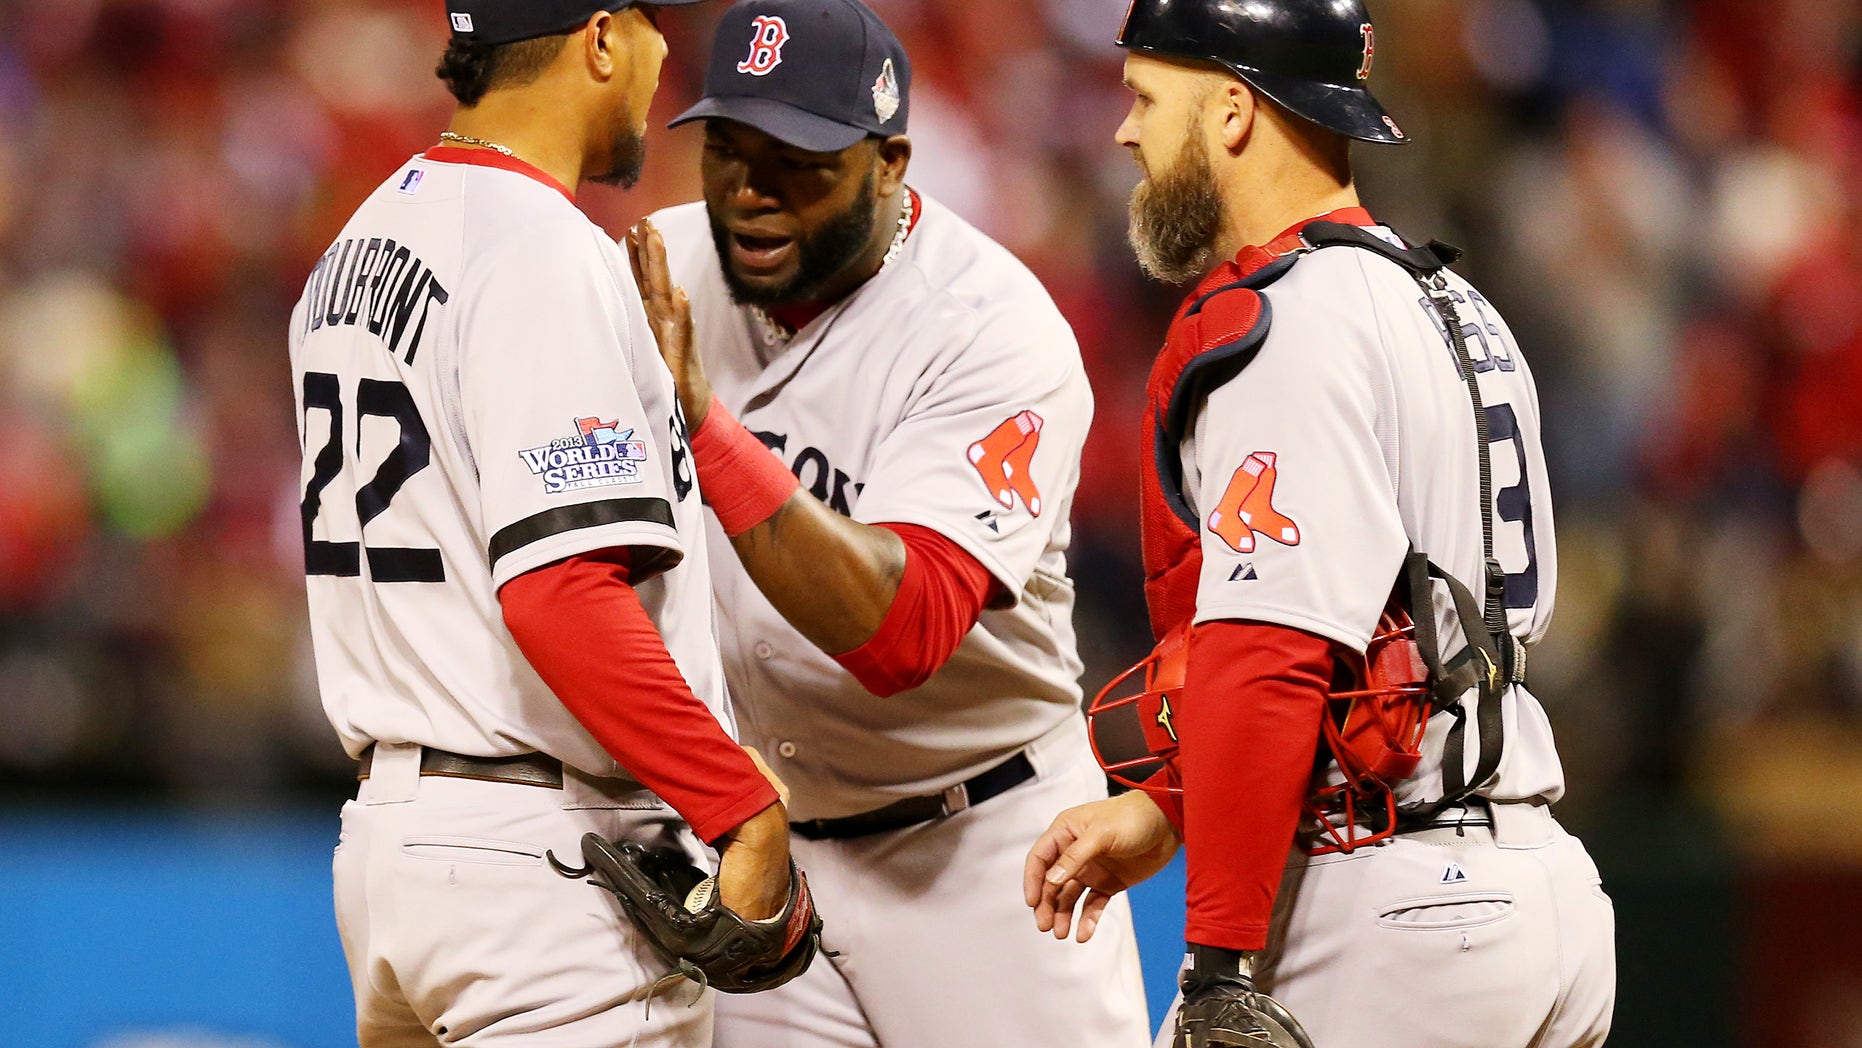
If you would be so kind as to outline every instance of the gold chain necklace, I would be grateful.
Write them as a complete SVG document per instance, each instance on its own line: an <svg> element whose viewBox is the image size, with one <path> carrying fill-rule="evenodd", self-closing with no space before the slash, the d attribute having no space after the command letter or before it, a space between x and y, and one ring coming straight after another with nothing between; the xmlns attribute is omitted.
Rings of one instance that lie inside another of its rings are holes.
<svg viewBox="0 0 1862 1048"><path fill-rule="evenodd" d="M438 137L443 141L455 142L478 146L489 149L513 159L521 159L514 151L503 145L484 139L449 131L442 131Z"/></svg>

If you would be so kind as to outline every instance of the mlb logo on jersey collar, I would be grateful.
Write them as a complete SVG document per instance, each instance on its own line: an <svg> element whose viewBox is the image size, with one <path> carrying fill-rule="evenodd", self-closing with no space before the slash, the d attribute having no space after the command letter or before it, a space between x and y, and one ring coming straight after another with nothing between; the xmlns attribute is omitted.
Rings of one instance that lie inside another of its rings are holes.
<svg viewBox="0 0 1862 1048"><path fill-rule="evenodd" d="M411 195L415 193L424 177L424 170L417 168L413 168L408 170L398 187L398 191L403 194Z"/></svg>

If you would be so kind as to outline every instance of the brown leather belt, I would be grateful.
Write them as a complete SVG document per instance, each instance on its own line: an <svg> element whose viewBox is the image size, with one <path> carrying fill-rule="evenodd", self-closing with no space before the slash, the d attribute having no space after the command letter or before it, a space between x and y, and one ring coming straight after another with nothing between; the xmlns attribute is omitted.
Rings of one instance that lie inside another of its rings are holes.
<svg viewBox="0 0 1862 1048"><path fill-rule="evenodd" d="M503 757L478 757L459 754L430 747L422 747L418 772L422 776L441 776L560 789L564 786L561 760L541 753L532 753ZM357 780L370 778L374 748L371 744L360 757Z"/></svg>

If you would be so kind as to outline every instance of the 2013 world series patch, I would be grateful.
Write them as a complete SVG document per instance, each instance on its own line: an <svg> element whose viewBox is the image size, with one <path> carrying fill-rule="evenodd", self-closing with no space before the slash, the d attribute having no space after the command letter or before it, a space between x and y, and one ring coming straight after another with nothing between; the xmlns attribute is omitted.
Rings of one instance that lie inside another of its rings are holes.
<svg viewBox="0 0 1862 1048"><path fill-rule="evenodd" d="M554 439L547 445L519 451L523 461L533 474L542 478L546 494L553 494L601 486L639 483L644 479L639 466L647 457L645 442L633 439L634 429L621 429L618 421L605 421L597 417L575 418L578 435Z"/></svg>

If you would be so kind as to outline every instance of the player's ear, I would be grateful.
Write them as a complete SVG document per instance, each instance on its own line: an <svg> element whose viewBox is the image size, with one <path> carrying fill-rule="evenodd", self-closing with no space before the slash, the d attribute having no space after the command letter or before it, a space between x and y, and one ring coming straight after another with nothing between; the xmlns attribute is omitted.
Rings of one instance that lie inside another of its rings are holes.
<svg viewBox="0 0 1862 1048"><path fill-rule="evenodd" d="M1214 117L1219 123L1219 141L1230 154L1238 153L1249 137L1258 107L1258 102L1252 90L1237 78L1223 77L1223 83L1210 95L1210 104L1215 108Z"/></svg>
<svg viewBox="0 0 1862 1048"><path fill-rule="evenodd" d="M903 182L912 152L911 140L905 135L894 135L879 139L876 145L877 189L881 195L891 194Z"/></svg>
<svg viewBox="0 0 1862 1048"><path fill-rule="evenodd" d="M605 81L613 77L621 59L621 50L624 46L622 22L614 13L602 11L592 15L575 40L580 46L589 70L597 79Z"/></svg>

